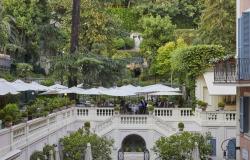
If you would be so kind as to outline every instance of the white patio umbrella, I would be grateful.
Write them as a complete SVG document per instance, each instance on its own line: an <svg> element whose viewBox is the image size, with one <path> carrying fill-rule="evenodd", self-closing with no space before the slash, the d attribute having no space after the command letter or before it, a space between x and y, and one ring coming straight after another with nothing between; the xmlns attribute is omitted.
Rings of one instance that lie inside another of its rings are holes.
<svg viewBox="0 0 250 160"><path fill-rule="evenodd" d="M136 94L135 92L123 89L119 89L118 87L116 88L109 88L109 89L104 91L100 91L102 94L110 96L115 96L119 97L120 95L120 97L131 96L135 96Z"/></svg>
<svg viewBox="0 0 250 160"><path fill-rule="evenodd" d="M103 91L107 90L102 87L98 87L100 88L94 88L86 89L84 93L86 95L102 95L101 91Z"/></svg>
<svg viewBox="0 0 250 160"><path fill-rule="evenodd" d="M141 91L136 92L138 93L146 93L161 92L176 92L181 91L177 88L173 88L162 84L153 84L155 85L151 85L143 87L142 87Z"/></svg>
<svg viewBox="0 0 250 160"><path fill-rule="evenodd" d="M147 94L150 95L162 96L167 95L165 96L179 95L184 95L182 93L174 92L157 92L153 93Z"/></svg>
<svg viewBox="0 0 250 160"><path fill-rule="evenodd" d="M87 147L85 151L85 156L84 160L93 160L92 156L91 145L90 143L87 143Z"/></svg>
<svg viewBox="0 0 250 160"><path fill-rule="evenodd" d="M27 91L34 90L34 86L33 88L32 85L30 83L26 83L19 79L11 83L17 91L23 92L21 91Z"/></svg>
<svg viewBox="0 0 250 160"><path fill-rule="evenodd" d="M60 94L72 94L70 93L77 94L85 94L85 89L80 88L76 87L72 87L67 89L65 89L57 92Z"/></svg>
<svg viewBox="0 0 250 160"><path fill-rule="evenodd" d="M0 79L0 95L14 94L18 94L19 92L15 89L17 88L13 88L15 87L9 82L3 79Z"/></svg>
<svg viewBox="0 0 250 160"><path fill-rule="evenodd" d="M192 156L193 160L200 160L200 156L199 151L198 144L199 143L195 142L195 147L192 153Z"/></svg>
<svg viewBox="0 0 250 160"><path fill-rule="evenodd" d="M69 87L58 84L56 84L51 86L50 85L49 90L61 91L59 90L69 89L67 88Z"/></svg>
<svg viewBox="0 0 250 160"><path fill-rule="evenodd" d="M142 87L138 86L134 86L130 84L129 85L125 85L120 87L117 87L118 89L126 92L130 91L131 92L136 93L141 91L142 89Z"/></svg>
<svg viewBox="0 0 250 160"><path fill-rule="evenodd" d="M48 91L49 89L49 87L42 85L34 81L28 84L32 85L30 86L34 88L32 89L35 91Z"/></svg>

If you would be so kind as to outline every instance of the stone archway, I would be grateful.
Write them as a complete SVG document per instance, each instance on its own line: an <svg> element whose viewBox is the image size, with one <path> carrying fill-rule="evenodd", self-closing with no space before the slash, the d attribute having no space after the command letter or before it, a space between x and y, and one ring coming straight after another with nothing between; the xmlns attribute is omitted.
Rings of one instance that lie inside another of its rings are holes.
<svg viewBox="0 0 250 160"><path fill-rule="evenodd" d="M121 147L124 152L144 152L146 149L146 143L144 139L140 136L136 134L131 134L127 136L123 139Z"/></svg>

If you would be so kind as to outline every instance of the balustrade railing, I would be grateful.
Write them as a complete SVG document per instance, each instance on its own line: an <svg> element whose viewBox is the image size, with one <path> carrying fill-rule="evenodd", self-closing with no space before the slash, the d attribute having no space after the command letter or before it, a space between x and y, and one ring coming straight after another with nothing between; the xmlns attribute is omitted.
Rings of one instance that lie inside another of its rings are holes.
<svg viewBox="0 0 250 160"><path fill-rule="evenodd" d="M214 82L217 83L232 83L241 82L241 83L245 81L249 82L250 80L250 58L239 58L235 60L235 59L232 58L227 60L218 62L214 65Z"/></svg>
<svg viewBox="0 0 250 160"><path fill-rule="evenodd" d="M126 116L127 115L121 115L120 118L120 123L123 124L134 124L132 125L141 124L147 124L148 117L144 115L132 115L134 116L130 115Z"/></svg>
<svg viewBox="0 0 250 160"><path fill-rule="evenodd" d="M57 130L69 124L73 123L77 120L88 121L95 121L93 128L94 128L94 131L99 132L103 131L113 126L118 127L136 127L141 128L143 127L150 128L154 126L158 126L162 131L166 130L175 132L176 128L166 122L181 122L192 121L204 126L209 125L209 126L214 125L214 126L221 125L225 125L236 126L236 112L230 111L218 111L214 112L210 111L205 111L197 110L193 112L191 108L155 108L153 115L114 115L114 111L113 108L107 108L73 107L68 109L51 114L47 117L39 118L17 125L13 126L10 128L0 130L0 156L7 151L13 146L16 148L20 147L24 145L28 142L36 141L38 139L56 131Z"/></svg>

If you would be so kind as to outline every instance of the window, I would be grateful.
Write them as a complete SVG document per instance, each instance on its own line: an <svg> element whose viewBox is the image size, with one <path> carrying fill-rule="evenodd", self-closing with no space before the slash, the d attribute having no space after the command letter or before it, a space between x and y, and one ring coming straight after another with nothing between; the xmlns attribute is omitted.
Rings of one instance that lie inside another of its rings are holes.
<svg viewBox="0 0 250 160"><path fill-rule="evenodd" d="M211 147L212 147L211 156L216 156L216 138L212 138L210 141Z"/></svg>
<svg viewBox="0 0 250 160"><path fill-rule="evenodd" d="M250 97L241 97L240 100L240 131L243 133L248 133L249 131L249 111Z"/></svg>

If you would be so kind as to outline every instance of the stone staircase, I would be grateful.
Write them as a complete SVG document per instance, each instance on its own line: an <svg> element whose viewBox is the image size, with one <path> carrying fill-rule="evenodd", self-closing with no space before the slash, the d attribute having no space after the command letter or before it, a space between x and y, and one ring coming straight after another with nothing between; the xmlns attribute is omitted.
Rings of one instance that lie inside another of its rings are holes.
<svg viewBox="0 0 250 160"><path fill-rule="evenodd" d="M151 115L116 115L96 125L93 130L97 135L101 136L105 135L115 129L119 129L124 130L128 129L133 129L137 128L138 129L149 130L153 130L159 133L163 136L168 136L173 134L177 132L177 129L167 124L168 123L155 116Z"/></svg>

